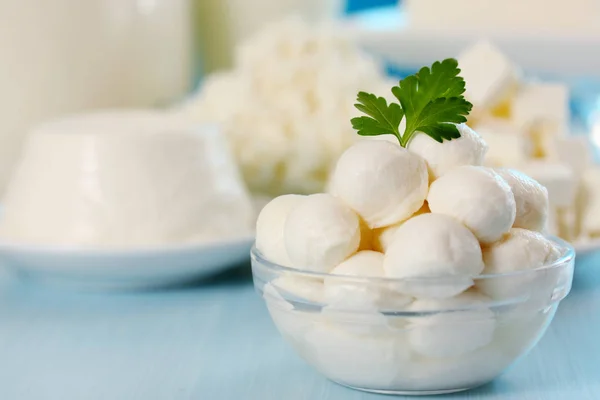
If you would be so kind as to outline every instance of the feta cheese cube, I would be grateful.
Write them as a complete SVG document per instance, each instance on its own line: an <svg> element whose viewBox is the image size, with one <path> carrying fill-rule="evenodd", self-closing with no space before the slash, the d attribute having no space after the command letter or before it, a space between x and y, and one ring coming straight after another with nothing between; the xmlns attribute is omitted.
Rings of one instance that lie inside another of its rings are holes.
<svg viewBox="0 0 600 400"><path fill-rule="evenodd" d="M532 156L533 150L533 145L531 137L522 133L517 129L508 121L496 118L488 118L480 120L475 129L488 145L489 148L485 160L485 165L495 167L514 167L523 164Z"/></svg>
<svg viewBox="0 0 600 400"><path fill-rule="evenodd" d="M480 41L473 46L462 52L458 57L461 74L465 80L466 84L466 90L465 95L467 99L473 103L475 109L481 110L491 108L500 104L510 95L512 90L517 86L519 73L517 69L505 55L488 41Z"/></svg>
<svg viewBox="0 0 600 400"><path fill-rule="evenodd" d="M569 103L569 89L565 84L529 82L520 87L515 96L511 108L511 118L516 127L523 129L537 128L555 135L561 135L565 133L570 118Z"/></svg>
<svg viewBox="0 0 600 400"><path fill-rule="evenodd" d="M547 188L549 197L550 205L554 207L571 207L575 201L578 187L576 178L573 169L566 164L546 161L530 161L525 164L521 165L519 169L524 173L540 183Z"/></svg>

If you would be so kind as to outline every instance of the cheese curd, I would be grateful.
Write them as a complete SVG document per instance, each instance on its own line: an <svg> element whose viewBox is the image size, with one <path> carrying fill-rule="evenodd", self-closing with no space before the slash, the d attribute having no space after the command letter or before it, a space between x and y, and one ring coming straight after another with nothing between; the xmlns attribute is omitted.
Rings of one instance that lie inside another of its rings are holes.
<svg viewBox="0 0 600 400"><path fill-rule="evenodd" d="M340 198L353 209L366 221L370 228L377 228L391 225L406 219L422 207L428 191L428 179L426 163L422 158L405 150L398 145L385 141L369 141L365 140L357 143L343 153L338 162L331 178L330 187L331 193Z"/></svg>
<svg viewBox="0 0 600 400"><path fill-rule="evenodd" d="M552 263L558 259L560 252L552 242L539 233L519 228L514 228L499 241L483 248L484 274L498 274L530 270ZM493 298L508 298L530 292L529 287L534 288L532 281L537 276L533 274L523 274L519 277L509 276L505 279L481 280L476 283L477 288L483 293Z"/></svg>
<svg viewBox="0 0 600 400"><path fill-rule="evenodd" d="M514 223L516 215L516 205L514 196L509 185L495 172L489 168L470 166L463 166L454 169L432 183L427 200L432 213L445 214L455 218L469 228L482 243L491 243L501 238L503 234L507 233Z"/></svg>
<svg viewBox="0 0 600 400"><path fill-rule="evenodd" d="M548 190L536 181L524 174L515 170L501 168L495 170L510 186L515 198L516 206L516 218L513 227L518 228L522 228L541 232L547 223L549 209Z"/></svg>
<svg viewBox="0 0 600 400"><path fill-rule="evenodd" d="M328 194L316 194L308 196L296 207L292 209L285 222L284 231L284 240L287 253L291 262L294 267L319 272L328 272L341 262L357 251L360 243L360 224L358 216L347 206L339 200Z"/></svg>
<svg viewBox="0 0 600 400"><path fill-rule="evenodd" d="M431 315L413 318L407 327L408 335L408 341L412 349L422 355L433 358L439 358L456 357L473 351L489 344L492 340L495 328L494 313L484 306L490 299L476 292L466 292L455 297L442 300L438 299L419 299L408 306L408 310L418 312L436 312ZM458 309L465 307L464 311L443 312L444 309Z"/></svg>
<svg viewBox="0 0 600 400"><path fill-rule="evenodd" d="M285 195L275 198L263 207L258 217L256 225L256 247L266 258L272 262L285 266L290 266L292 265L287 254L284 241L284 228L287 217L293 208L300 204L305 197L300 195Z"/></svg>
<svg viewBox="0 0 600 400"><path fill-rule="evenodd" d="M408 281L402 286L405 293L418 297L444 298L454 296L468 288L473 284L471 277L480 273L484 268L480 245L475 237L467 228L451 217L433 213L420 215L405 222L395 233L391 244L385 256L383 265L386 275L393 278L436 278L438 279Z"/></svg>
<svg viewBox="0 0 600 400"><path fill-rule="evenodd" d="M457 139L449 140L444 140L441 144L426 134L417 134L411 141L408 146L408 150L420 156L426 160L429 173L430 181L433 181L454 167L465 165L482 165L488 146L478 134L465 124L458 124L457 127L461 136Z"/></svg>

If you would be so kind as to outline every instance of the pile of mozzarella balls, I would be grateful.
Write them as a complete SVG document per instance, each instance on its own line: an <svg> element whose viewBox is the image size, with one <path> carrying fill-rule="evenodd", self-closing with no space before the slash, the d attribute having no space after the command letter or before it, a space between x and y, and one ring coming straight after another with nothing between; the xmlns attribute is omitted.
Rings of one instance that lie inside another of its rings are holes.
<svg viewBox="0 0 600 400"><path fill-rule="evenodd" d="M539 267L558 259L559 249L541 234L545 227L548 211L548 191L536 181L514 170L481 167L488 146L477 133L464 124L459 124L460 138L440 143L424 134L417 134L406 149L389 141L365 139L350 147L339 159L329 185L330 194L288 195L277 197L264 207L257 221L256 247L267 260L280 265L316 272L344 275L397 278L447 278L494 274ZM421 287L417 284L405 286L405 294L417 299L428 298L444 299L459 295L473 285L472 279L460 279L442 287ZM516 288L488 287L477 287L482 294L494 297L502 296Z"/></svg>
<svg viewBox="0 0 600 400"><path fill-rule="evenodd" d="M482 163L488 147L478 134L465 124L459 124L460 138L439 143L423 133L416 135L406 149L391 141L364 139L351 146L339 159L329 185L329 193L279 196L264 207L257 221L256 249L269 261L287 267L326 274L324 279L301 280L287 275L278 285L299 296L325 305L323 311L343 308L347 310L384 309L418 311L428 311L475 305L483 305L475 318L482 322L470 332L459 326L452 335L448 329L436 330L430 327L410 330L409 341L413 350L425 356L440 357L455 356L490 344L495 327L493 313L484 306L492 299L505 298L527 292L534 283L530 279L488 280L472 279L481 274L495 274L538 268L560 258L560 248L541 233L544 229L548 212L548 191L536 181L514 170L483 168ZM339 275L356 277L397 278L400 285L392 291L384 286L365 288L340 283ZM443 315L435 315L418 321L449 323Z"/></svg>

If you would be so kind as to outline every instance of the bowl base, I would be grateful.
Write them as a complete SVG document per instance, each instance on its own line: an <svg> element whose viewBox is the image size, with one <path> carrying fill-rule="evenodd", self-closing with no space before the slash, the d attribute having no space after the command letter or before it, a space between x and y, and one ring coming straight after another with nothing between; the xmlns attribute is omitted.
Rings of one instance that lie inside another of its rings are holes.
<svg viewBox="0 0 600 400"><path fill-rule="evenodd" d="M434 390L393 390L373 389L357 387L336 381L332 380L335 383L348 388L356 390L370 393L386 395L407 396L421 396L438 395L455 393L465 391L466 391L482 385L480 385L469 387L452 389Z"/></svg>

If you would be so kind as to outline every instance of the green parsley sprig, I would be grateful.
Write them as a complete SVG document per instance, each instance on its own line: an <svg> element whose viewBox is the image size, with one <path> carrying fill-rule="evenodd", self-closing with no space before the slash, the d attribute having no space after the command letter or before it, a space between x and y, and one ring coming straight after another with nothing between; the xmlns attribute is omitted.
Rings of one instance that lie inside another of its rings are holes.
<svg viewBox="0 0 600 400"><path fill-rule="evenodd" d="M454 124L466 122L473 105L464 98L465 82L463 78L459 76L460 70L456 59L447 59L440 62L436 62L430 67L424 67L418 72L401 80L398 85L390 90L399 103L392 102L388 104L385 98L364 92L358 92L356 108L368 116L355 117L351 120L353 128L357 130L359 135L366 136L374 136L386 134L391 134L397 137L401 146L407 147L412 138L419 132L425 133L440 143L444 140L451 140L460 137L460 133ZM398 129L403 118L406 118L406 128L402 134Z"/></svg>

